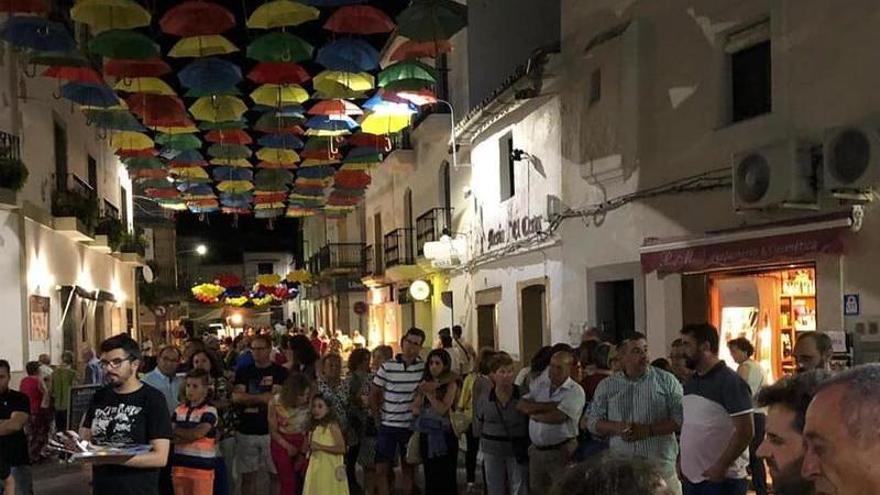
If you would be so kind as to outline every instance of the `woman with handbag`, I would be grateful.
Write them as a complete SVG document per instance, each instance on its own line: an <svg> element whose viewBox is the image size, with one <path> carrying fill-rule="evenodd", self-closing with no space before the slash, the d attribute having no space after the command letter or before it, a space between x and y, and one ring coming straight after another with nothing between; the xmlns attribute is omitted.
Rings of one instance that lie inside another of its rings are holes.
<svg viewBox="0 0 880 495"><path fill-rule="evenodd" d="M453 431L450 415L458 392L456 376L451 370L451 360L448 353L443 349L436 349L429 353L422 382L419 386L413 404L414 430L418 435L419 448L424 469L425 483L424 495L454 495L458 493L456 472L459 447L457 435Z"/></svg>
<svg viewBox="0 0 880 495"><path fill-rule="evenodd" d="M506 352L498 352L488 361L487 369L494 388L478 399L475 406L474 425L480 440L480 448L483 453L483 462L488 495L527 495L529 486L528 479L529 417L517 410L517 403L521 394L520 389L513 382L515 377L514 362Z"/></svg>

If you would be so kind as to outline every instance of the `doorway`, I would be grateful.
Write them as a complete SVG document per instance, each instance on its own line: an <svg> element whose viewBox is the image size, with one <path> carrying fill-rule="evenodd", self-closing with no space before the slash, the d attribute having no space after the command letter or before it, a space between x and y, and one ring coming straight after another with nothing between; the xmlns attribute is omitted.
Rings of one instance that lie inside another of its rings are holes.
<svg viewBox="0 0 880 495"><path fill-rule="evenodd" d="M599 327L605 339L615 343L619 343L626 339L629 335L636 331L635 322L634 279L612 281L596 282L595 291L596 316Z"/></svg>
<svg viewBox="0 0 880 495"><path fill-rule="evenodd" d="M521 349L520 360L525 363L543 346L546 327L546 286L542 284L535 284L521 288L520 295Z"/></svg>
<svg viewBox="0 0 880 495"><path fill-rule="evenodd" d="M478 350L487 347L497 350L496 343L496 304L478 305L477 308Z"/></svg>

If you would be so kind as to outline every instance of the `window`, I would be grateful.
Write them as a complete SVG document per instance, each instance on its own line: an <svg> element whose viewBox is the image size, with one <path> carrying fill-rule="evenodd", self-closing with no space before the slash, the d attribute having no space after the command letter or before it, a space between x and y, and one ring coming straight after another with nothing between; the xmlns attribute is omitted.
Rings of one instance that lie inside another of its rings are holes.
<svg viewBox="0 0 880 495"><path fill-rule="evenodd" d="M68 161L67 158L67 138L66 129L56 121L53 125L54 151L55 161L55 166L56 188L59 190L67 190Z"/></svg>
<svg viewBox="0 0 880 495"><path fill-rule="evenodd" d="M500 201L505 201L515 195L515 162L513 156L514 145L512 132L508 132L499 141L500 152L499 161L500 195Z"/></svg>
<svg viewBox="0 0 880 495"><path fill-rule="evenodd" d="M97 164L96 160L92 155L88 155L87 159L88 177L88 183L92 190L96 196L98 192L98 177Z"/></svg>
<svg viewBox="0 0 880 495"><path fill-rule="evenodd" d="M725 49L730 58L731 122L738 122L771 112L772 108L771 43L770 38L769 21L764 21L758 24L733 33L729 36Z"/></svg>
<svg viewBox="0 0 880 495"><path fill-rule="evenodd" d="M120 186L120 196L121 218L126 232L128 232L129 226L128 199L128 193L125 188Z"/></svg>
<svg viewBox="0 0 880 495"><path fill-rule="evenodd" d="M602 81L601 74L601 69L596 68L592 73L590 79L590 85L589 102L590 106L600 101L601 97L601 85Z"/></svg>
<svg viewBox="0 0 880 495"><path fill-rule="evenodd" d="M257 269L258 275L265 275L274 274L274 263L257 263Z"/></svg>

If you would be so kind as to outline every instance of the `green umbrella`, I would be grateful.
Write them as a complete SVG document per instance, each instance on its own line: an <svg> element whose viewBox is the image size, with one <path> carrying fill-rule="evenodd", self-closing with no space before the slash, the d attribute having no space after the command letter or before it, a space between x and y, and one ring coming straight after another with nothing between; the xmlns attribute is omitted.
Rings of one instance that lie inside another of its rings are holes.
<svg viewBox="0 0 880 495"><path fill-rule="evenodd" d="M122 110L89 109L84 112L88 124L93 125L99 128L122 131L132 131L139 132L146 130L134 117L128 110Z"/></svg>
<svg viewBox="0 0 880 495"><path fill-rule="evenodd" d="M246 146L241 145L219 144L213 144L208 149L208 154L215 158L238 159L244 159L248 158L252 155L252 151Z"/></svg>
<svg viewBox="0 0 880 495"><path fill-rule="evenodd" d="M452 0L413 0L411 4L397 16L398 34L416 41L424 41L447 40L467 26L468 11L467 6Z"/></svg>
<svg viewBox="0 0 880 495"><path fill-rule="evenodd" d="M304 119L299 117L291 117L277 116L272 112L268 112L261 116L254 125L255 129L261 132L268 133L276 133L295 126L302 126L304 123Z"/></svg>
<svg viewBox="0 0 880 495"><path fill-rule="evenodd" d="M156 143L169 149L181 151L188 150L196 150L202 147L202 141L196 136L191 134L158 134L155 138Z"/></svg>
<svg viewBox="0 0 880 495"><path fill-rule="evenodd" d="M55 66L84 67L89 65L89 62L80 52L35 52L28 58L28 63L36 65Z"/></svg>
<svg viewBox="0 0 880 495"><path fill-rule="evenodd" d="M238 96L242 94L241 91L234 87L233 87L222 90L216 90L208 89L202 90L194 89L190 89L183 95L186 97L197 98L205 96Z"/></svg>
<svg viewBox="0 0 880 495"><path fill-rule="evenodd" d="M314 50L313 46L298 36L284 32L272 32L259 37L247 46L246 57L262 62L300 62L311 59Z"/></svg>
<svg viewBox="0 0 880 495"><path fill-rule="evenodd" d="M378 75L378 86L393 91L422 89L434 85L437 80L437 73L432 67L415 60L405 60L389 66Z"/></svg>
<svg viewBox="0 0 880 495"><path fill-rule="evenodd" d="M152 39L138 32L125 30L109 30L99 34L89 42L89 49L92 53L101 55L108 58L133 59L146 59L156 57L160 55L159 46Z"/></svg>
<svg viewBox="0 0 880 495"><path fill-rule="evenodd" d="M284 169L265 169L257 172L254 182L257 187L266 190L280 190L284 185L293 183L294 178L293 173ZM269 189L277 186L278 189Z"/></svg>
<svg viewBox="0 0 880 495"><path fill-rule="evenodd" d="M154 157L147 158L137 157L135 158L124 159L125 166L130 170L153 169L160 169L165 167L165 163L158 158Z"/></svg>
<svg viewBox="0 0 880 495"><path fill-rule="evenodd" d="M199 124L199 128L204 131L216 130L219 129L223 130L234 129L244 129L248 127L247 123L243 121L223 121L221 122L202 122Z"/></svg>

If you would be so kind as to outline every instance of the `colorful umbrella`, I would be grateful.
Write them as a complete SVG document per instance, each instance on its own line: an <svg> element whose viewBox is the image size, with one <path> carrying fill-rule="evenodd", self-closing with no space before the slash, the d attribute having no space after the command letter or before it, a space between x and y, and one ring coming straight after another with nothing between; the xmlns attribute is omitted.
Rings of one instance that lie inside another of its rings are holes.
<svg viewBox="0 0 880 495"><path fill-rule="evenodd" d="M380 90L379 94L381 94L382 98L390 101L394 101L410 103L418 107L435 104L439 101L432 89L424 88L419 90L392 91Z"/></svg>
<svg viewBox="0 0 880 495"><path fill-rule="evenodd" d="M189 89L184 95L185 97L192 98L197 98L205 96L240 96L241 92L234 86L231 87L214 90Z"/></svg>
<svg viewBox="0 0 880 495"><path fill-rule="evenodd" d="M270 134L304 134L303 129L299 126L303 123L303 119L288 117L280 117L270 112L260 116L253 126L255 130Z"/></svg>
<svg viewBox="0 0 880 495"><path fill-rule="evenodd" d="M62 52L72 51L76 49L76 43L62 24L48 21L40 17L24 16L11 16L0 27L0 38L16 47L39 51Z"/></svg>
<svg viewBox="0 0 880 495"><path fill-rule="evenodd" d="M330 177L336 174L336 169L332 166L321 165L317 166L302 166L297 169L297 177L316 179L322 179Z"/></svg>
<svg viewBox="0 0 880 495"><path fill-rule="evenodd" d="M318 9L296 2L288 0L275 0L263 4L255 10L247 20L247 27L255 29L267 29L282 28L288 26L296 26L319 18L320 12Z"/></svg>
<svg viewBox="0 0 880 495"><path fill-rule="evenodd" d="M302 84L308 81L311 77L303 67L295 63L279 62L260 62L248 73L247 78L258 84Z"/></svg>
<svg viewBox="0 0 880 495"><path fill-rule="evenodd" d="M341 115L354 116L363 115L363 111L355 104L346 100L340 99L333 100L326 100L318 102L309 109L308 113L311 115L324 115L328 116L333 115Z"/></svg>
<svg viewBox="0 0 880 495"><path fill-rule="evenodd" d="M190 112L195 119L202 121L216 122L233 121L239 119L247 111L247 107L241 99L231 96L218 96L216 97L206 96L200 98L189 108Z"/></svg>
<svg viewBox="0 0 880 495"><path fill-rule="evenodd" d="M159 46L149 37L138 32L125 30L109 30L99 34L89 42L89 51L108 58L131 59L150 59L157 58L160 54Z"/></svg>
<svg viewBox="0 0 880 495"><path fill-rule="evenodd" d="M146 130L134 117L131 113L126 110L115 110L89 109L84 111L87 124L100 128L121 131L144 131Z"/></svg>
<svg viewBox="0 0 880 495"><path fill-rule="evenodd" d="M178 78L184 87L205 91L215 91L224 89L235 85L243 80L240 68L233 63L219 58L210 57L208 58L201 58L190 63L179 72Z"/></svg>
<svg viewBox="0 0 880 495"><path fill-rule="evenodd" d="M235 15L227 9L215 3L199 0L187 0L168 10L162 17L159 24L162 31L173 36L184 37L219 34L233 28L236 23Z"/></svg>
<svg viewBox="0 0 880 495"><path fill-rule="evenodd" d="M342 162L346 164L371 164L383 162L383 156L381 151L373 147L357 147L350 150L348 154Z"/></svg>
<svg viewBox="0 0 880 495"><path fill-rule="evenodd" d="M324 25L324 29L336 33L363 35L379 34L392 32L395 28L394 22L383 12L377 8L367 5L349 5L341 8L334 12Z"/></svg>
<svg viewBox="0 0 880 495"><path fill-rule="evenodd" d="M237 158L214 158L210 161L212 165L216 165L236 167L247 168L252 168L253 166L247 159Z"/></svg>
<svg viewBox="0 0 880 495"><path fill-rule="evenodd" d="M258 144L261 146L273 148L292 149L300 149L305 145L297 136L290 134L268 134L258 138Z"/></svg>
<svg viewBox="0 0 880 495"><path fill-rule="evenodd" d="M195 182L206 182L210 180L207 172L204 168L195 166L197 167L185 167L173 168L168 171L170 175L178 179L185 179L192 183Z"/></svg>
<svg viewBox="0 0 880 495"><path fill-rule="evenodd" d="M293 173L287 170L281 169L265 169L257 172L254 181L256 186L262 189L266 189L272 187L284 186L288 184L292 184L294 179Z"/></svg>
<svg viewBox="0 0 880 495"><path fill-rule="evenodd" d="M119 30L132 29L140 27L149 26L151 19L150 13L136 2L132 0L79 0L70 11L72 20L88 25L94 33L110 30Z"/></svg>
<svg viewBox="0 0 880 495"><path fill-rule="evenodd" d="M110 138L110 147L114 149L142 149L151 147L155 145L154 141L147 135L140 132L122 131L117 132L112 132Z"/></svg>
<svg viewBox="0 0 880 495"><path fill-rule="evenodd" d="M28 64L36 65L57 66L80 67L90 66L90 62L78 51L56 51L38 51L31 54L27 60Z"/></svg>
<svg viewBox="0 0 880 495"><path fill-rule="evenodd" d="M202 153L195 149L185 149L174 154L173 159L173 163L179 163L189 165L197 164L201 165L206 163Z"/></svg>
<svg viewBox="0 0 880 495"><path fill-rule="evenodd" d="M374 113L367 116L361 123L361 129L365 132L373 134L385 135L397 133L409 126L411 119L411 115L390 114Z"/></svg>
<svg viewBox="0 0 880 495"><path fill-rule="evenodd" d="M298 36L284 32L272 32L259 37L249 45L246 52L247 57L262 62L300 62L311 59L314 49L310 44Z"/></svg>
<svg viewBox="0 0 880 495"><path fill-rule="evenodd" d="M348 116L343 114L344 115L317 115L308 119L305 125L311 130L334 131L350 131L358 127L358 124Z"/></svg>
<svg viewBox="0 0 880 495"><path fill-rule="evenodd" d="M118 91L130 93L169 96L176 96L175 90L161 79L153 77L143 77L141 78L121 79L114 85L114 89Z"/></svg>
<svg viewBox="0 0 880 495"><path fill-rule="evenodd" d="M244 129L248 127L247 122L240 119L236 120L213 122L201 122L198 127L202 130L207 131L218 129Z"/></svg>
<svg viewBox="0 0 880 495"><path fill-rule="evenodd" d="M390 60L395 61L400 61L409 59L428 58L435 58L442 54L452 53L452 44L448 40L424 41L407 40L395 49L390 56Z"/></svg>
<svg viewBox="0 0 880 495"><path fill-rule="evenodd" d="M416 90L431 86L435 84L437 80L437 73L432 67L415 60L406 60L389 66L378 74L378 85L383 88L391 90Z"/></svg>
<svg viewBox="0 0 880 495"><path fill-rule="evenodd" d="M62 97L80 105L92 107L105 108L115 106L119 104L119 100L114 92L108 86L101 84L77 83L68 83L60 88L60 93Z"/></svg>
<svg viewBox="0 0 880 495"><path fill-rule="evenodd" d="M96 71L89 67L50 66L41 75L44 77L55 78L72 82L100 84L104 83L102 76Z"/></svg>
<svg viewBox="0 0 880 495"><path fill-rule="evenodd" d="M211 175L215 181L224 181L239 180L252 181L254 176L253 171L247 168L233 167L218 167L213 170Z"/></svg>
<svg viewBox="0 0 880 495"><path fill-rule="evenodd" d="M299 156L295 151L287 149L269 148L262 148L256 152L256 157L265 162L281 164L296 164L299 160Z"/></svg>
<svg viewBox="0 0 880 495"><path fill-rule="evenodd" d="M390 141L386 136L373 134L365 132L360 132L349 137L346 141L348 145L356 147L367 147L386 152L391 150L391 145Z"/></svg>
<svg viewBox="0 0 880 495"><path fill-rule="evenodd" d="M216 186L219 191L230 193L238 193L250 191L254 190L254 185L249 181L245 181L232 180L228 181L223 181Z"/></svg>
<svg viewBox="0 0 880 495"><path fill-rule="evenodd" d="M121 160L136 158L149 158L154 157L158 155L158 151L154 148L151 147L138 150L116 150L115 153Z"/></svg>
<svg viewBox="0 0 880 495"><path fill-rule="evenodd" d="M338 171L334 177L334 185L337 187L351 189L363 189L367 187L371 184L371 176L362 171Z"/></svg>
<svg viewBox="0 0 880 495"><path fill-rule="evenodd" d="M10 14L28 13L35 14L41 14L46 12L48 8L44 0L0 0L0 12Z"/></svg>
<svg viewBox="0 0 880 495"><path fill-rule="evenodd" d="M209 131L205 136L205 140L212 143L231 144L247 145L252 143L253 141L249 134L243 130L239 129L231 129L227 130L223 129Z"/></svg>
<svg viewBox="0 0 880 495"><path fill-rule="evenodd" d="M146 60L128 59L105 59L103 66L103 73L108 76L123 78L148 77L159 77L171 72L170 66L160 58L155 58Z"/></svg>
<svg viewBox="0 0 880 495"><path fill-rule="evenodd" d="M124 160L124 164L129 170L152 169L161 169L165 167L165 163L161 159L153 157L148 158L128 158Z"/></svg>
<svg viewBox="0 0 880 495"><path fill-rule="evenodd" d="M349 72L369 72L379 67L380 53L367 42L359 39L343 38L329 43L319 50L315 62L330 70Z"/></svg>
<svg viewBox="0 0 880 495"><path fill-rule="evenodd" d="M212 144L208 149L208 154L215 158L236 159L245 159L252 156L252 151L247 146L231 144Z"/></svg>
<svg viewBox="0 0 880 495"><path fill-rule="evenodd" d="M324 95L330 97L341 92L350 92L361 93L373 89L375 82L373 76L367 73L354 73L338 71L323 71L314 77L313 82L313 87Z"/></svg>
<svg viewBox="0 0 880 495"><path fill-rule="evenodd" d="M141 118L146 125L162 125L167 122L173 122L182 123L188 119L185 107L181 99L173 95L165 95L145 93L136 93L131 95L126 99L129 109Z"/></svg>
<svg viewBox="0 0 880 495"><path fill-rule="evenodd" d="M452 0L413 0L409 6L397 16L398 28L398 33L412 40L421 41L447 40L451 38L462 29L467 26L467 6Z"/></svg>
<svg viewBox="0 0 880 495"><path fill-rule="evenodd" d="M380 92L374 95L363 104L363 109L376 113L410 115L418 113L418 107L407 101L391 101L383 98L384 93Z"/></svg>
<svg viewBox="0 0 880 495"><path fill-rule="evenodd" d="M178 125L166 126L162 125L152 126L150 128L157 132L169 134L189 134L198 132L200 130L193 123L189 122L184 125Z"/></svg>
<svg viewBox="0 0 880 495"><path fill-rule="evenodd" d="M181 58L195 58L222 55L238 52L238 48L226 38L220 35L205 35L183 38L177 42L168 53L168 57Z"/></svg>
<svg viewBox="0 0 880 495"><path fill-rule="evenodd" d="M197 150L201 148L202 144L201 140L197 137L193 135L187 134L170 135L166 134L158 134L155 139L156 143L173 150Z"/></svg>
<svg viewBox="0 0 880 495"><path fill-rule="evenodd" d="M299 85L287 85L265 84L256 89L250 94L250 98L257 104L276 107L287 104L301 104L309 99L309 93Z"/></svg>

